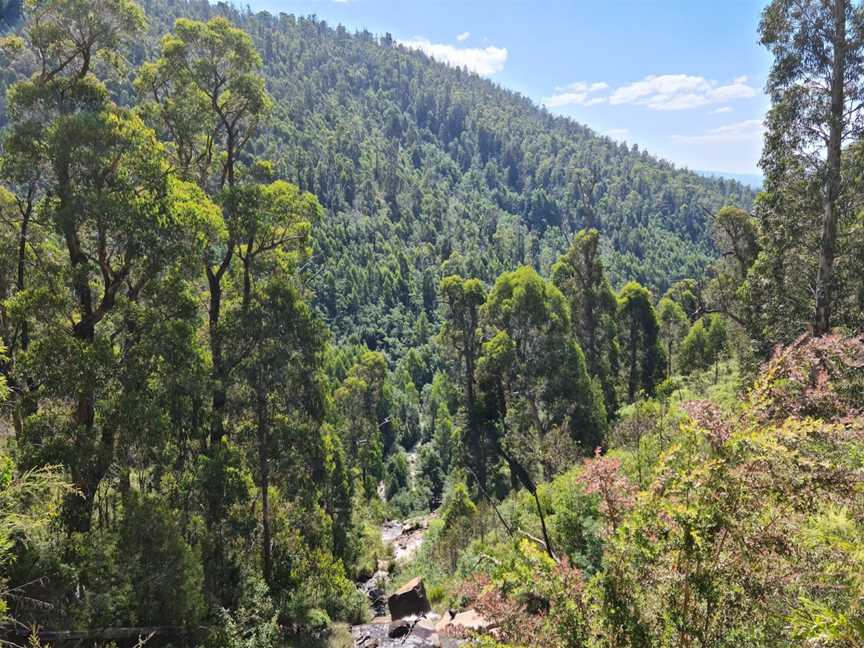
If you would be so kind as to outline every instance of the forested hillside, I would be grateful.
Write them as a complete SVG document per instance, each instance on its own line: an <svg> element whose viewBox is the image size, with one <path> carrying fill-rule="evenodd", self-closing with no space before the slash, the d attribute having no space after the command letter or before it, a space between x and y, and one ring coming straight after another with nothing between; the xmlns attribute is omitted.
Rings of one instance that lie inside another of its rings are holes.
<svg viewBox="0 0 864 648"><path fill-rule="evenodd" d="M411 340L412 323L421 312L435 320L435 283L449 272L491 280L502 272L525 263L547 273L576 230L595 226L603 233L604 257L613 286L633 279L661 292L677 279L701 274L714 254L708 227L709 215L725 204L750 207L753 191L733 181L704 179L624 144L617 143L567 119L553 117L522 97L464 71L456 70L398 46L388 35L354 34L313 18L239 12L222 3L149 1L141 2L150 22L149 37L130 54L133 66L153 55L160 36L171 29L177 17L204 19L224 14L250 35L263 60L262 72L275 106L247 153L274 161L276 173L317 196L329 214L316 231L314 286L318 304L335 333L375 348L400 348ZM3 73L7 83L16 76L10 69Z"/></svg>
<svg viewBox="0 0 864 648"><path fill-rule="evenodd" d="M10 21L0 45L4 94L0 143L0 640L40 647L161 644L182 647L388 646L472 642L494 648L713 648L747 646L856 648L864 643L864 265L864 148L864 6L844 0L771 1L758 30L773 59L763 160L766 187L757 197L736 182L701 178L542 111L524 98L367 33L353 34L312 19L245 13L199 1L31 0L0 5Z"/></svg>

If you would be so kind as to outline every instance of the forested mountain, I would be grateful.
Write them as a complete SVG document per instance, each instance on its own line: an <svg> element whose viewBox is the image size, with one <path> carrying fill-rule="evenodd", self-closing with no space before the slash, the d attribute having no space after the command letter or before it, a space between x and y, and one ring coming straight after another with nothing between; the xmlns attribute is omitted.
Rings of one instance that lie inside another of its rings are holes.
<svg viewBox="0 0 864 648"><path fill-rule="evenodd" d="M227 5L196 1L145 0L142 4L150 22L150 37L130 54L134 66L154 54L160 38L180 16L200 20L223 14L251 35L263 59L267 89L274 101L273 112L247 153L274 161L277 173L317 196L329 213L316 231L314 286L318 304L335 333L375 348L401 347L410 339L412 323L422 311L434 320L434 285L445 274L458 273L489 281L504 271L526 263L546 273L578 228L597 227L603 233L604 259L613 286L634 279L662 293L675 280L701 274L714 254L707 216L725 204L750 207L753 191L731 180L701 178L630 146L612 141L571 120L552 116L527 99L463 70L453 69L400 46L388 35L354 34L318 19L234 10ZM2 73L8 83L16 75L9 69Z"/></svg>
<svg viewBox="0 0 864 648"><path fill-rule="evenodd" d="M864 641L864 336L864 147L864 5L845 0L771 1L759 29L774 58L764 154L765 189L757 196L733 181L701 178L542 111L520 96L368 33L350 34L320 22L176 0L28 0L0 5L9 28L0 42L3 99L0 136L0 643L139 647L151 638L167 646L222 648L370 645L437 645L431 635L504 648L859 647ZM405 530L410 551L390 531Z"/></svg>

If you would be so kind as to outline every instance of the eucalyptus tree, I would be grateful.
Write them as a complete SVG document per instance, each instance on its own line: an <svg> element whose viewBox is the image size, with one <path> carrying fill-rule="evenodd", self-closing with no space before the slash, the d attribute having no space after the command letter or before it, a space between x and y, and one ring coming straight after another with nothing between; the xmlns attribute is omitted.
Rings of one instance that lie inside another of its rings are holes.
<svg viewBox="0 0 864 648"><path fill-rule="evenodd" d="M688 330L689 321L684 310L680 304L668 297L664 297L658 304L657 315L661 337L666 343L667 368L666 377L671 378L673 370L673 356Z"/></svg>
<svg viewBox="0 0 864 648"><path fill-rule="evenodd" d="M375 351L365 351L349 370L345 379L334 395L342 417L344 444L351 462L368 497L373 496L376 491L377 481L383 477L383 441L381 429L387 422L382 410L387 372L386 358L382 353Z"/></svg>
<svg viewBox="0 0 864 648"><path fill-rule="evenodd" d="M479 279L465 279L457 275L451 275L444 278L439 285L439 303L443 311L443 318L440 337L446 348L452 351L462 379L466 419L466 432L470 466L481 488L486 487L487 451L478 410L476 365L479 358L481 341L480 320L480 309L486 298L485 289Z"/></svg>
<svg viewBox="0 0 864 648"><path fill-rule="evenodd" d="M761 163L766 175L766 196L758 204L766 248L752 274L752 304L762 303L769 312L769 319L757 333L775 340L794 336L808 320L817 336L828 332L837 319L839 301L843 296L835 282L836 263L846 257L848 236L844 236L860 207L853 174L844 172L845 149L864 133L864 6L851 0L773 0L764 10L760 27L761 41L775 57L766 86L773 103L766 121L767 130Z"/></svg>
<svg viewBox="0 0 864 648"><path fill-rule="evenodd" d="M561 291L529 267L524 266L512 272L502 274L491 289L482 310L486 338L478 366L496 409L499 422L511 442L522 443L533 435L543 436L559 426L588 453L601 442L606 431L606 415L601 396L587 373L584 355L577 342L572 338L569 306Z"/></svg>
<svg viewBox="0 0 864 648"><path fill-rule="evenodd" d="M748 211L732 206L725 206L717 212L712 223L712 237L720 255L711 268L711 280L706 284L702 302L690 313L697 318L712 312L719 312L746 329L752 328L753 315L744 296L747 289L748 276L762 249L758 222Z"/></svg>
<svg viewBox="0 0 864 648"><path fill-rule="evenodd" d="M633 402L640 390L649 395L653 395L655 387L662 379L666 362L659 337L660 329L649 291L635 282L630 282L623 287L618 297L619 334L624 352L623 370L625 374L625 385L628 402Z"/></svg>
<svg viewBox="0 0 864 648"><path fill-rule="evenodd" d="M261 500L261 529L262 573L266 583L273 587L273 537L271 517L270 490L274 483L281 485L287 496L298 490L312 488L313 484L287 483L280 467L287 460L301 462L307 472L320 462L320 448L314 447L321 436L319 428L324 415L326 397L321 369L326 330L298 289L285 278L277 275L250 297L250 304L241 321L250 344L240 367L247 385L245 402L249 403L257 467L256 473Z"/></svg>
<svg viewBox="0 0 864 648"><path fill-rule="evenodd" d="M223 235L209 244L202 257L207 282L212 402L209 445L216 446L224 433L224 417L231 371L239 359L226 357L223 316L225 284L235 256L243 245L246 272L243 308L249 305L249 266L256 253L254 220L258 212L248 204L242 180L248 145L271 106L260 72L262 61L249 36L221 16L205 22L177 19L173 32L162 39L160 59L142 66L135 83L144 101L144 112L168 143L168 149L179 174L194 182L222 206L226 226Z"/></svg>
<svg viewBox="0 0 864 648"><path fill-rule="evenodd" d="M619 364L616 330L617 299L605 275L599 248L600 238L597 229L579 231L574 238L569 249L553 267L552 281L568 299L574 336L584 352L589 374L601 383L607 414L612 418L617 410L616 379Z"/></svg>
<svg viewBox="0 0 864 648"><path fill-rule="evenodd" d="M705 370L713 365L715 369L715 384L717 380L719 362L728 345L728 333L725 320L718 314L711 314L697 320L690 328L681 345L681 370L685 373L689 373L695 370Z"/></svg>
<svg viewBox="0 0 864 648"><path fill-rule="evenodd" d="M112 400L135 397L134 388L123 380L123 356L135 348L136 336L126 336L129 310L182 260L197 252L198 243L208 230L218 226L218 212L199 189L173 175L156 136L133 111L119 107L111 98L105 78L96 77L96 70L109 69L117 47L140 31L145 21L138 6L123 0L72 1L34 0L26 4L28 22L17 47L37 62L31 79L16 83L8 93L9 127L4 139L4 159L31 160L40 173L36 194L28 197L54 236L43 252L57 278L48 292L30 293L40 299L42 329L27 353L32 372L41 374L40 398L59 403L70 397L73 404L67 417L34 416L31 451L66 466L81 496L67 497L66 522L72 530L88 531L96 492L113 463L123 424L112 416ZM20 169L6 178L14 188L33 186L21 180Z"/></svg>

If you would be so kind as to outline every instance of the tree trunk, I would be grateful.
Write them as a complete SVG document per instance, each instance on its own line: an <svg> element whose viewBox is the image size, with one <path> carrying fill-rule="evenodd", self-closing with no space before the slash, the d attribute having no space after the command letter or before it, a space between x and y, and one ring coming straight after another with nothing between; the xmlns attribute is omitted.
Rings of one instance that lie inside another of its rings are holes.
<svg viewBox="0 0 864 648"><path fill-rule="evenodd" d="M672 353L673 345L671 339L670 339L667 345L667 379L671 379L672 375L673 368L672 359Z"/></svg>
<svg viewBox="0 0 864 648"><path fill-rule="evenodd" d="M846 42L846 0L834 0L833 63L831 85L831 107L826 165L826 174L823 201L823 222L820 251L820 260L816 286L816 306L813 326L815 335L820 336L829 332L831 325L833 293L832 286L837 234L838 209L841 169L841 154L845 101L844 87L845 77Z"/></svg>
<svg viewBox="0 0 864 648"><path fill-rule="evenodd" d="M545 518L537 492L536 485L524 466L511 455L504 450L502 446L498 443L497 448L499 453L509 465L511 473L511 478L515 477L529 492L533 496L541 525L541 529L546 551L549 556L552 560L558 562L548 534Z"/></svg>
<svg viewBox="0 0 864 648"><path fill-rule="evenodd" d="M483 444L476 418L476 404L473 349L468 349L466 353L466 399L469 437L476 475L480 488L485 488L487 479L486 472L486 463L483 448Z"/></svg>
<svg viewBox="0 0 864 648"><path fill-rule="evenodd" d="M113 436L108 430L104 430L96 450L96 456L90 455L87 449L94 432L95 418L95 386L84 381L80 386L76 399L74 414L76 456L71 470L74 484L81 493L67 496L65 507L67 527L72 531L87 532L91 527L93 505L99 485L107 470L113 450ZM60 206L58 210L58 221L65 240L73 277L73 288L80 312L80 320L72 326L72 336L86 345L91 346L95 338L95 324L92 293L86 269L90 261L81 249L68 175L68 164L61 162L58 177ZM110 289L107 284L105 290L107 295Z"/></svg>
<svg viewBox="0 0 864 648"><path fill-rule="evenodd" d="M269 426L267 416L267 408L266 393L260 387L256 392L256 405L259 446L259 458L260 484L262 499L262 559L263 577L268 586L272 588L272 575L273 569L271 516L269 498Z"/></svg>
<svg viewBox="0 0 864 648"><path fill-rule="evenodd" d="M34 382L30 376L22 378L7 376L10 386L14 387L15 400L12 412L13 424L16 434L19 438L23 432L24 420L38 410L38 405L34 392ZM20 211L22 216L18 245L16 288L19 295L26 289L26 248L28 240L30 220L33 212L33 197L36 185L31 185L27 198L26 207ZM22 351L28 351L30 338L30 331L28 322L25 317L21 323L20 334L20 347ZM8 368L14 366L14 349L8 348L9 357Z"/></svg>
<svg viewBox="0 0 864 648"><path fill-rule="evenodd" d="M23 211L18 246L17 273L17 290L20 294L25 288L26 250L29 223L32 212L32 199L28 197L28 204L26 210ZM21 325L21 348L26 351L29 345L29 333L27 320L25 318ZM30 194L32 197L32 188Z"/></svg>
<svg viewBox="0 0 864 648"><path fill-rule="evenodd" d="M244 313L248 312L251 302L251 295L252 289L251 285L252 281L251 277L252 273L251 265L252 263L252 257L250 252L253 244L251 238L247 245L246 255L242 257L243 265L243 286L242 309Z"/></svg>
<svg viewBox="0 0 864 648"><path fill-rule="evenodd" d="M552 560L557 562L557 558L555 554L549 537L541 504L535 488L533 495L540 520L544 542L547 553Z"/></svg>
<svg viewBox="0 0 864 648"><path fill-rule="evenodd" d="M475 384L475 364L476 358L475 339L478 315L475 307L470 309L468 321L468 329L464 332L465 338L464 353L466 380L465 388L469 435L471 451L473 456L475 475L481 489L485 488L487 482L486 463L483 440L477 420Z"/></svg>
<svg viewBox="0 0 864 648"><path fill-rule="evenodd" d="M208 280L210 297L209 312L209 328L212 363L211 377L212 381L212 406L210 432L210 447L215 448L219 443L223 435L223 413L226 401L224 361L223 361L220 326L221 304L221 277L218 272L214 273L208 269Z"/></svg>
<svg viewBox="0 0 864 648"><path fill-rule="evenodd" d="M628 394L628 400L631 404L635 399L636 392L638 384L637 375L637 331L635 322L631 322L631 327L628 345L629 359Z"/></svg>

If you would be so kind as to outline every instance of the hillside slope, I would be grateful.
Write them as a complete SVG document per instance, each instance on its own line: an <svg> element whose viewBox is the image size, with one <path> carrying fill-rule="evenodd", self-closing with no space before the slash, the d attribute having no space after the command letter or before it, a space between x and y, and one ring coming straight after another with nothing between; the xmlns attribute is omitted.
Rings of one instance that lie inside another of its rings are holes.
<svg viewBox="0 0 864 648"><path fill-rule="evenodd" d="M313 18L245 12L199 0L145 0L142 4L150 19L151 38L130 55L136 65L153 54L159 37L180 17L204 19L222 13L251 34L264 59L268 88L275 101L272 119L251 149L275 161L280 174L319 196L329 215L318 227L314 282L320 309L339 338L398 351L412 342L414 323L422 311L435 320L435 285L442 274L457 272L489 280L524 262L545 272L565 248L571 232L590 224L603 231L607 271L615 286L633 278L659 291L678 278L697 276L712 256L705 215L728 203L749 206L754 192L735 181L704 178L598 134L570 120L552 116L527 99L466 71L453 69L397 45L388 34L379 39L367 32L353 34ZM6 70L4 84L14 79L14 71Z"/></svg>

